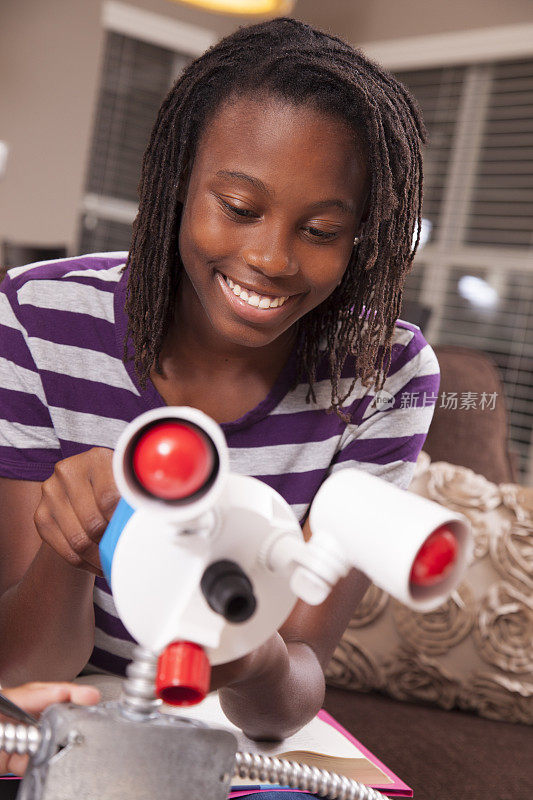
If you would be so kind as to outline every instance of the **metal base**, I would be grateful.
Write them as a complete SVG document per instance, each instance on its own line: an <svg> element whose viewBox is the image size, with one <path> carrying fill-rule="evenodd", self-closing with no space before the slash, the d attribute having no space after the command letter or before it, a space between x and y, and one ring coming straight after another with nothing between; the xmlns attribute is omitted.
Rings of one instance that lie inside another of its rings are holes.
<svg viewBox="0 0 533 800"><path fill-rule="evenodd" d="M140 719L132 719L121 704L112 702L91 707L58 704L48 708L41 717L42 740L38 751L31 759L16 800L149 800L186 800L192 795L212 800L226 800L233 773L237 741L229 731L211 728L199 722L161 714L157 712Z"/></svg>

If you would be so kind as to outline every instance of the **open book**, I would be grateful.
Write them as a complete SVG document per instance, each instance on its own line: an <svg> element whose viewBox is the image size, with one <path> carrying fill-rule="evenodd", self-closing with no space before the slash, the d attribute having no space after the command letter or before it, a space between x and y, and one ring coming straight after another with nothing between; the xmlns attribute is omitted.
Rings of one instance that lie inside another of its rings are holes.
<svg viewBox="0 0 533 800"><path fill-rule="evenodd" d="M229 729L238 738L238 750L263 754L301 762L337 773L361 782L391 796L398 797L412 797L412 790L350 734L342 728L336 720L323 710L301 730L281 743L257 742L249 739L226 718L220 706L217 693L212 693L198 706L171 709L165 707L165 711L192 718L201 720L213 726ZM272 789L271 785L251 785L251 780L233 778L231 797L236 797L258 791Z"/></svg>

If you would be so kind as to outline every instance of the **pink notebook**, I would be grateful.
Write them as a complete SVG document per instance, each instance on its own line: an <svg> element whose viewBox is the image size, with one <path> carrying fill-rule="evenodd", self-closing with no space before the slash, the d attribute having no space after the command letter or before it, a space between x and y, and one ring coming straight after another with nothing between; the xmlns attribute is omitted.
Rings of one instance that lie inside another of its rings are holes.
<svg viewBox="0 0 533 800"><path fill-rule="evenodd" d="M359 781L391 797L413 797L413 790L408 786L350 733L343 728L327 711L321 710L313 721L300 732L282 744L267 751L267 754L303 762L336 772ZM254 784L250 780L244 785L233 785L229 798L234 798L274 790L295 792L300 790ZM244 750L242 741L238 745Z"/></svg>

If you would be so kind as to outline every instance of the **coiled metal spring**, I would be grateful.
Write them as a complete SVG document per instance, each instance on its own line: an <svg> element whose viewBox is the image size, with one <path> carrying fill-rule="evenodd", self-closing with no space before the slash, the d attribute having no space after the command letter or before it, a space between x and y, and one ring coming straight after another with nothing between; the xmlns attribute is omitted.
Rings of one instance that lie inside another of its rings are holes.
<svg viewBox="0 0 533 800"><path fill-rule="evenodd" d="M125 710L136 715L144 716L153 714L161 703L156 697L154 689L157 669L157 657L149 651L141 647L135 647L133 655L133 659L126 669L127 678L123 681L121 703Z"/></svg>
<svg viewBox="0 0 533 800"><path fill-rule="evenodd" d="M341 800L389 800L379 792L356 781L326 770L293 761L252 753L237 752L236 756L234 774L241 778L245 778L262 783L266 782L303 790L321 797L334 798Z"/></svg>
<svg viewBox="0 0 533 800"><path fill-rule="evenodd" d="M38 749L41 739L41 732L37 726L23 723L16 724L8 722L0 722L0 749L10 754L16 753L20 755L33 755Z"/></svg>

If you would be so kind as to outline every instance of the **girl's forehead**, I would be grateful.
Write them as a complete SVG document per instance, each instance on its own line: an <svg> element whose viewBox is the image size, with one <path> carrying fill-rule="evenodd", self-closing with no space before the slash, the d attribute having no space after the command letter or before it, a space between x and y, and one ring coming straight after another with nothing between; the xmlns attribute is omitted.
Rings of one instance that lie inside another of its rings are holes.
<svg viewBox="0 0 533 800"><path fill-rule="evenodd" d="M359 141L361 137L340 117L325 112L310 103L297 104L287 99L271 95L255 97L248 95L241 95L224 101L213 114L208 127L216 127L219 133L225 129L233 133L236 127L244 132L270 125L282 126L280 130L292 133L299 129L311 131L311 129L326 130L330 133L335 132L338 138L340 136Z"/></svg>
<svg viewBox="0 0 533 800"><path fill-rule="evenodd" d="M257 98L242 96L223 103L212 116L205 126L199 144L197 154L205 166L226 156L254 157L259 162L274 158L291 161L295 159L309 165L316 162L337 172L357 168L359 172L366 170L366 160L361 142L361 136L343 120L307 104L298 105L278 97Z"/></svg>

